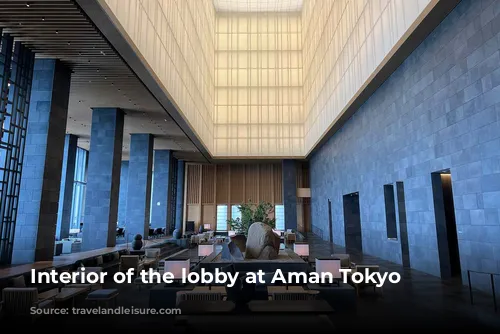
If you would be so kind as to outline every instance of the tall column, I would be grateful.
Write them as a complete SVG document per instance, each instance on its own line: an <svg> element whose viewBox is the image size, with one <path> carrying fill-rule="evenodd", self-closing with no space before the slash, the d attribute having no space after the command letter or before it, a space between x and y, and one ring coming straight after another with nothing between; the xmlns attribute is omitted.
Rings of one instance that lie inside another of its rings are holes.
<svg viewBox="0 0 500 334"><path fill-rule="evenodd" d="M83 249L88 250L116 246L116 229L118 210L119 187L123 136L124 115L122 110L117 108L94 108L92 112L92 123L87 173L87 179L85 203L85 212L83 230Z"/></svg>
<svg viewBox="0 0 500 334"><path fill-rule="evenodd" d="M182 234L183 220L184 196L184 180L185 162L182 160L178 160L177 165L177 181L176 204L176 215L175 228L181 231Z"/></svg>
<svg viewBox="0 0 500 334"><path fill-rule="evenodd" d="M24 162L19 199L18 218L16 225L12 260L13 264L27 263L37 261L49 261L53 259L62 168L63 160L70 87L70 72L60 61L52 59L36 59L34 65L33 78L24 157Z"/></svg>
<svg viewBox="0 0 500 334"><path fill-rule="evenodd" d="M127 196L127 201L126 234L133 238L134 235L139 234L147 238L149 231L150 210L151 198L152 165L153 161L153 145L154 139L152 134L131 134L129 166L129 174Z"/></svg>
<svg viewBox="0 0 500 334"><path fill-rule="evenodd" d="M72 134L67 134L65 138L64 148L64 152L60 190L58 214L57 219L56 238L59 240L69 237L70 224L71 220L71 213L73 197L74 180L78 137Z"/></svg>
<svg viewBox="0 0 500 334"><path fill-rule="evenodd" d="M297 179L297 168L295 160L283 160L282 165L282 172L283 196L284 212L285 228L290 229L297 230Z"/></svg>
<svg viewBox="0 0 500 334"><path fill-rule="evenodd" d="M158 227L167 228L168 202L168 198L170 187L170 167L172 156L172 151L168 150L155 150L154 153L153 193L152 199L153 201L151 216L151 225L154 229Z"/></svg>
<svg viewBox="0 0 500 334"><path fill-rule="evenodd" d="M120 182L119 194L118 217L118 227L125 227L126 223L127 205L128 178L129 161L122 161L121 165Z"/></svg>

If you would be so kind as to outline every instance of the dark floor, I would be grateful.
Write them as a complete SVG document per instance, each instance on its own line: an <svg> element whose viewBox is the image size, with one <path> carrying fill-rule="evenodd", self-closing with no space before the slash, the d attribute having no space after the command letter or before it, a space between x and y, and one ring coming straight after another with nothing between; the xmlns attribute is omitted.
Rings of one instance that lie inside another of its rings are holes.
<svg viewBox="0 0 500 334"><path fill-rule="evenodd" d="M404 277L399 284L385 284L383 291L373 292L368 290L359 297L357 313L345 314L336 314L330 318L338 332L345 330L383 330L387 332L397 332L410 329L437 329L456 330L461 329L496 333L500 333L500 312L494 313L491 295L474 290L475 305L470 304L468 288L456 282L445 282L436 277L414 270L404 269L399 265L370 256L352 255L352 261L357 263L380 265L381 271L398 272ZM107 327L117 329L141 328L148 331L156 329L166 332L180 332L178 327L173 328L173 316L146 316L142 315L114 316L60 316L56 318L44 316L35 322L38 328L55 325L61 328L82 328L95 329ZM119 285L109 282L106 287L116 287L120 289L118 304L125 307L148 308L149 289L138 290L134 285ZM311 258L325 256L329 256L333 253L345 253L344 249L333 245L314 236L309 236ZM279 323L277 332L304 332L303 328L289 321L287 328L286 323ZM321 329L319 324L315 326L307 325L307 332L317 332ZM195 248L192 252L193 259L197 258ZM256 317L253 324L258 324ZM197 330L189 330L190 334ZM301 323L306 327L306 322ZM220 325L224 328L224 323Z"/></svg>

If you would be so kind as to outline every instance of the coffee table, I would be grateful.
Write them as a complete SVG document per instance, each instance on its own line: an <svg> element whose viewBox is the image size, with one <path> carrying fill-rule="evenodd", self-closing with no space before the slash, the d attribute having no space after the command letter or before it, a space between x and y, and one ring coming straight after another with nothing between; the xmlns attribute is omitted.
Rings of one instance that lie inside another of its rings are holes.
<svg viewBox="0 0 500 334"><path fill-rule="evenodd" d="M285 286L267 286L267 290L269 295L273 294L271 293L290 292L305 292L306 290L301 286L288 286L288 288Z"/></svg>
<svg viewBox="0 0 500 334"><path fill-rule="evenodd" d="M56 303L62 303L71 300L71 306L74 307L75 296L76 297L85 293L88 292L88 288L62 288L61 292L56 295L55 298Z"/></svg>
<svg viewBox="0 0 500 334"><path fill-rule="evenodd" d="M221 293L222 295L226 295L226 290L225 286L210 286L212 287L206 286L197 286L192 290L195 291L211 291L217 293Z"/></svg>

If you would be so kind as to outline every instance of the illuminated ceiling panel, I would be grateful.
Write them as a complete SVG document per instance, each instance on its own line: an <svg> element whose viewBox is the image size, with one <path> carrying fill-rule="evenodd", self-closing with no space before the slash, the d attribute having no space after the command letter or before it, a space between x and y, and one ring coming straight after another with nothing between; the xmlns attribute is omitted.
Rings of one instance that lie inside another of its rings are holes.
<svg viewBox="0 0 500 334"><path fill-rule="evenodd" d="M214 7L217 12L298 12L302 10L303 0L214 0Z"/></svg>

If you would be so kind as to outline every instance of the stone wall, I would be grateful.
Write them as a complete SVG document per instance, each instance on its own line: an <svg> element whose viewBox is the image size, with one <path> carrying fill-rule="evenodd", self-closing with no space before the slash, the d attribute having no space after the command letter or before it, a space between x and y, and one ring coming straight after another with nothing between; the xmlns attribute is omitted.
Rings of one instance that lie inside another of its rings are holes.
<svg viewBox="0 0 500 334"><path fill-rule="evenodd" d="M387 239L384 200L384 185L403 181L411 267L438 276L440 272L431 177L431 173L447 169L451 170L462 273L465 279L466 269L498 273L500 269L500 54L499 50L500 12L500 1L463 0L450 14L353 116L311 159L312 216L313 230L328 239L328 198L332 201L333 234L335 243L344 245L344 221L342 195L359 192L361 216L363 252L399 263L402 259L400 240ZM398 219L398 236L401 233ZM472 280L480 281L475 275Z"/></svg>

